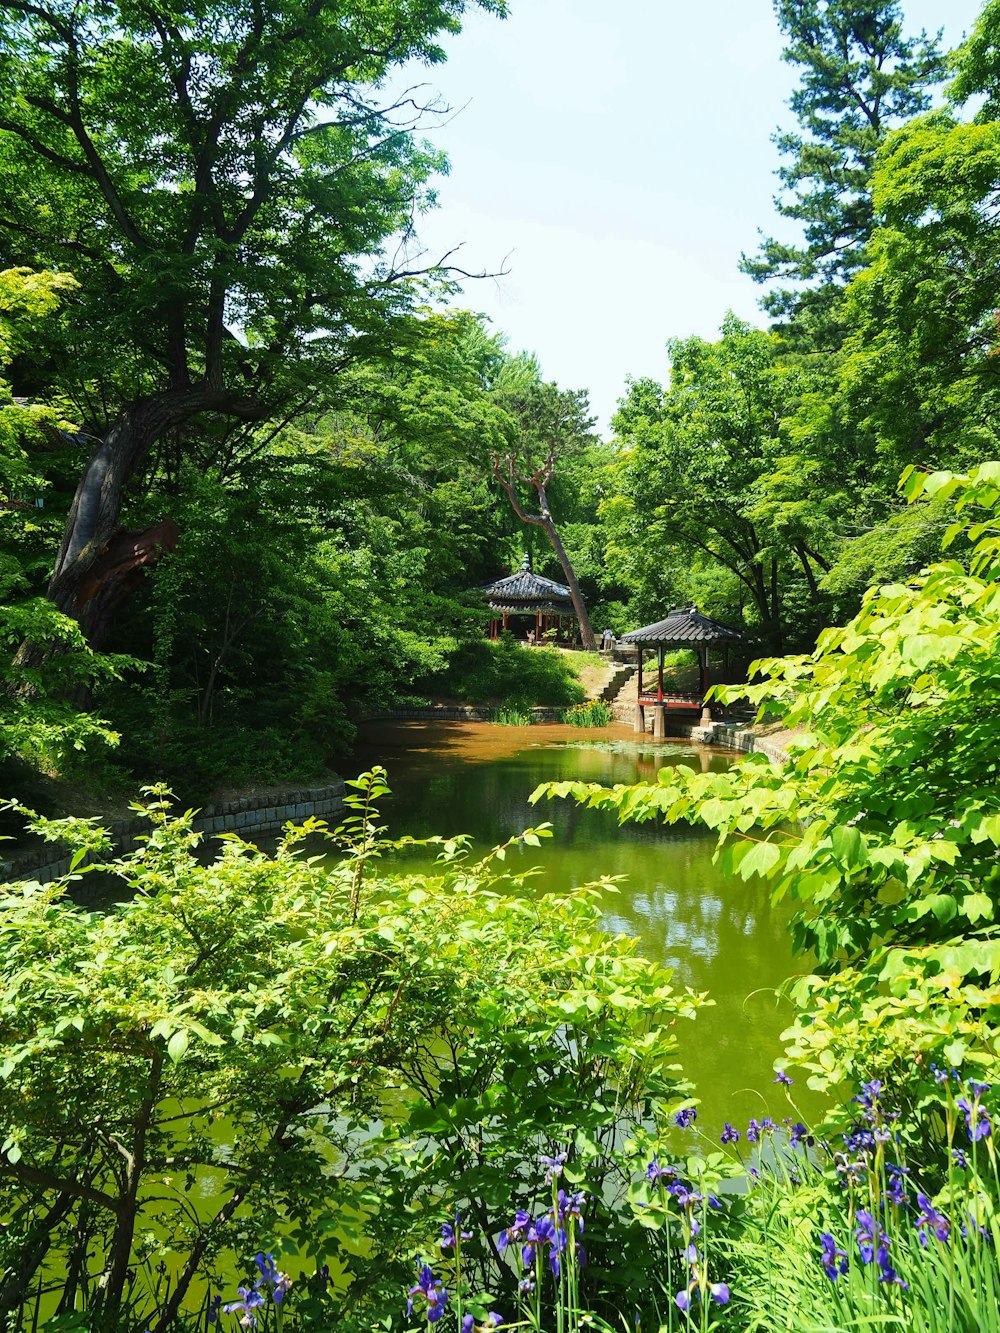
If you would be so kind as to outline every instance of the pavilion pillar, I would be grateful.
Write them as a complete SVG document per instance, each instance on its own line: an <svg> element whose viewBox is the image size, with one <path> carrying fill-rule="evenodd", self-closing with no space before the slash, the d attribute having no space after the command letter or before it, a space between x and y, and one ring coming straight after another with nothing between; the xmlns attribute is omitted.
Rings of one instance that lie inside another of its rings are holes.
<svg viewBox="0 0 1000 1333"><path fill-rule="evenodd" d="M504 611L502 614L502 624L503 632L508 632L509 625L508 612Z"/></svg>
<svg viewBox="0 0 1000 1333"><path fill-rule="evenodd" d="M541 612L536 612L535 619L535 641L537 645L541 640L541 634L542 616Z"/></svg>
<svg viewBox="0 0 1000 1333"><path fill-rule="evenodd" d="M658 702L655 707L654 712L654 723L653 734L656 739L666 739L666 707L664 703Z"/></svg>
<svg viewBox="0 0 1000 1333"><path fill-rule="evenodd" d="M644 707L641 702L637 702L635 711L634 724L634 732L645 734L645 718Z"/></svg>
<svg viewBox="0 0 1000 1333"><path fill-rule="evenodd" d="M700 654L700 689L702 705L701 727L711 726L713 721L711 708L705 697L708 691L710 683L709 664L708 660L709 652L709 647L707 643L702 646Z"/></svg>
<svg viewBox="0 0 1000 1333"><path fill-rule="evenodd" d="M663 686L663 679L665 652L664 646L660 644L657 651L658 662L657 699L657 704L662 706L664 697Z"/></svg>
<svg viewBox="0 0 1000 1333"><path fill-rule="evenodd" d="M640 645L638 648L638 681L637 686L638 696L641 696L643 692L643 649Z"/></svg>

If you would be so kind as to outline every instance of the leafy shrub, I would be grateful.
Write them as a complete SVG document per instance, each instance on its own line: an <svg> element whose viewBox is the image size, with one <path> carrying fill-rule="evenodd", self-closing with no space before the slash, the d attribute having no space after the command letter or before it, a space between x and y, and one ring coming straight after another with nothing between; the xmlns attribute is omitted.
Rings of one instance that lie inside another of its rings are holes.
<svg viewBox="0 0 1000 1333"><path fill-rule="evenodd" d="M585 693L577 679L567 655L557 650L536 648L529 651L508 636L495 641L480 639L460 643L451 655L446 670L424 677L415 684L416 692L434 696L455 698L471 703L522 701L531 706L563 706L582 701Z"/></svg>
<svg viewBox="0 0 1000 1333"><path fill-rule="evenodd" d="M699 997L673 990L666 973L636 955L633 942L604 934L596 896L586 890L544 900L518 892L523 881L503 871L508 844L469 865L461 840L430 839L442 856L434 875L376 875L385 843L374 802L387 792L380 769L353 783L349 817L332 833L316 819L290 831L271 856L228 835L209 864L188 816L173 817L162 789L145 804L151 832L135 853L109 861L106 837L85 821L42 821L41 832L92 850L95 870L116 877L122 901L106 913L84 912L66 894L71 881L6 885L0 905L0 1169L6 1225L0 1234L0 1317L7 1317L38 1288L86 1307L91 1327L164 1329L198 1310L205 1284L216 1292L236 1257L283 1239L299 1257L286 1265L295 1281L325 1263L337 1277L328 1327L367 1329L409 1278L411 1258L433 1216L452 1209L456 1188L478 1216L498 1216L538 1155L555 1142L572 1142L600 1191L622 1136L662 1117L679 1095L674 1024L697 1010ZM487 1248L469 1275L499 1293L510 1277ZM298 853L307 835L327 836L343 855L334 866ZM510 841L533 847L548 832L544 826ZM161 1267L173 1280L154 1296Z"/></svg>

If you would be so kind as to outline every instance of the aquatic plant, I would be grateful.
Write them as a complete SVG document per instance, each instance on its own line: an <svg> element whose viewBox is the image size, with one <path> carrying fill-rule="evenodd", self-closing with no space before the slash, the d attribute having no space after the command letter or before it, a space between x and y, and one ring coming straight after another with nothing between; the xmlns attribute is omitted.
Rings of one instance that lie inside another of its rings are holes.
<svg viewBox="0 0 1000 1333"><path fill-rule="evenodd" d="M577 705L564 711L561 719L563 723L582 728L602 728L610 725L613 720L613 712L610 704L601 699L593 699Z"/></svg>

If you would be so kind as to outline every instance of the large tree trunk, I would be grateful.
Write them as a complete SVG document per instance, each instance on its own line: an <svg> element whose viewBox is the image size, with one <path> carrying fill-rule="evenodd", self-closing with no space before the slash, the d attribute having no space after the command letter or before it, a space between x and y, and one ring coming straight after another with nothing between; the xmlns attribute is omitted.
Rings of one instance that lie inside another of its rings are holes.
<svg viewBox="0 0 1000 1333"><path fill-rule="evenodd" d="M202 412L217 412L246 420L262 419L267 411L258 400L246 400L224 389L194 386L172 389L138 400L121 412L91 455L78 484L49 588L49 596L60 610L77 620L91 645L98 648L106 637L115 613L136 587L143 567L177 545L177 527L168 519L141 533L126 533L119 524L124 488L160 436Z"/></svg>
<svg viewBox="0 0 1000 1333"><path fill-rule="evenodd" d="M493 472L508 496L513 509L522 522L542 528L547 535L564 573L580 628L582 646L586 651L597 652L596 641L580 586L571 562L559 535L547 501L546 485L553 472L553 458L549 458L544 466L533 474L529 480L538 497L539 514L529 514L519 500L516 487L514 457L508 456L504 459L494 459Z"/></svg>

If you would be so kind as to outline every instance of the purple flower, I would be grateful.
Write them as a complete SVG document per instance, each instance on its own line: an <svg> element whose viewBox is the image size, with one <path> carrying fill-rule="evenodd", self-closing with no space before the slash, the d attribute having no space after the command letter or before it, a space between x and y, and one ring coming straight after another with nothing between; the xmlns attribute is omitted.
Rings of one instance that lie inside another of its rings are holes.
<svg viewBox="0 0 1000 1333"><path fill-rule="evenodd" d="M976 1099L980 1098L986 1093L990 1091L991 1085L972 1080L968 1080L968 1086Z"/></svg>
<svg viewBox="0 0 1000 1333"><path fill-rule="evenodd" d="M798 1122L791 1127L789 1134L789 1140L791 1147L796 1148L804 1143L808 1146L812 1146L814 1142L813 1138L809 1133L807 1128L802 1122Z"/></svg>
<svg viewBox="0 0 1000 1333"><path fill-rule="evenodd" d="M929 1228L940 1241L944 1242L948 1240L950 1235L950 1225L946 1217L935 1208L926 1193L918 1192L916 1198L920 1211L914 1223L918 1231L918 1238L922 1247L926 1248L928 1242L927 1229Z"/></svg>
<svg viewBox="0 0 1000 1333"><path fill-rule="evenodd" d="M546 1185L550 1183L561 1174L563 1166L565 1165L568 1155L565 1151L553 1157L541 1155L539 1160L541 1165L547 1170L544 1179Z"/></svg>
<svg viewBox="0 0 1000 1333"><path fill-rule="evenodd" d="M991 1122L989 1114L979 1103L978 1097L970 1104L965 1097L956 1099L956 1106L964 1113L970 1142L978 1142L991 1135Z"/></svg>
<svg viewBox="0 0 1000 1333"><path fill-rule="evenodd" d="M569 1217L573 1217L577 1220L579 1233L583 1234L584 1226L584 1220L582 1214L582 1207L586 1201L586 1195L583 1191L568 1196L564 1190L560 1189L557 1194L556 1207L557 1221L564 1224Z"/></svg>
<svg viewBox="0 0 1000 1333"><path fill-rule="evenodd" d="M463 1316L461 1323L461 1333L472 1333L475 1321L472 1314L467 1314Z"/></svg>
<svg viewBox="0 0 1000 1333"><path fill-rule="evenodd" d="M879 1231L871 1213L866 1210L858 1210L856 1217L857 1225L855 1235L861 1259L864 1264L870 1264L874 1259L877 1242L875 1237Z"/></svg>
<svg viewBox="0 0 1000 1333"><path fill-rule="evenodd" d="M256 1328L257 1324L256 1310L265 1304L263 1295L255 1286L250 1288L238 1287L237 1291L239 1299L222 1307L224 1313L229 1314L235 1313L240 1315L240 1323L247 1328Z"/></svg>
<svg viewBox="0 0 1000 1333"><path fill-rule="evenodd" d="M761 1129L760 1123L753 1117L749 1123L746 1133L747 1140L751 1143L757 1143Z"/></svg>
<svg viewBox="0 0 1000 1333"><path fill-rule="evenodd" d="M741 1136L739 1132L728 1122L726 1122L722 1133L720 1137L720 1142L724 1145L738 1142Z"/></svg>
<svg viewBox="0 0 1000 1333"><path fill-rule="evenodd" d="M846 1252L838 1248L831 1233L821 1233L820 1237L821 1247L821 1264L831 1281L836 1281L838 1277L846 1274L848 1269L848 1261Z"/></svg>
<svg viewBox="0 0 1000 1333"><path fill-rule="evenodd" d="M697 1117L697 1111L695 1107L684 1107L675 1114L675 1124L681 1128L688 1128L694 1123Z"/></svg>
<svg viewBox="0 0 1000 1333"><path fill-rule="evenodd" d="M769 1133L776 1130L776 1125L774 1120L770 1117L764 1117L761 1122L761 1133Z"/></svg>
<svg viewBox="0 0 1000 1333"><path fill-rule="evenodd" d="M651 1183L664 1178L671 1179L675 1178L677 1173L675 1168L671 1167L660 1167L657 1155L654 1155L646 1169L646 1177Z"/></svg>
<svg viewBox="0 0 1000 1333"><path fill-rule="evenodd" d="M560 1256L567 1246L567 1234L564 1228L556 1224L551 1215L547 1213L539 1217L529 1228L522 1251L522 1260L525 1266L531 1266L535 1260L536 1249L548 1252L547 1257L549 1267L553 1274L558 1277L561 1270Z"/></svg>
<svg viewBox="0 0 1000 1333"><path fill-rule="evenodd" d="M423 1297L426 1303L426 1317L429 1323L435 1323L442 1318L448 1301L448 1294L442 1282L435 1278L429 1266L425 1264L420 1267L417 1283L408 1291L407 1316L412 1313L414 1297Z"/></svg>
<svg viewBox="0 0 1000 1333"><path fill-rule="evenodd" d="M515 1211L515 1221L498 1234L498 1248L502 1253L508 1245L519 1240L531 1221L530 1216L522 1208Z"/></svg>
<svg viewBox="0 0 1000 1333"><path fill-rule="evenodd" d="M730 1299L730 1290L727 1284L722 1282L710 1284L709 1289L710 1295L712 1300L721 1305L727 1304Z"/></svg>
<svg viewBox="0 0 1000 1333"><path fill-rule="evenodd" d="M472 1232L461 1231L460 1216L456 1210L454 1225L446 1223L441 1226L441 1238L439 1243L442 1250L449 1249L457 1249L459 1241L472 1239Z"/></svg>
<svg viewBox="0 0 1000 1333"><path fill-rule="evenodd" d="M773 1081L776 1084L780 1084L785 1086L789 1086L793 1085L794 1081L787 1073L784 1069L777 1071L776 1075Z"/></svg>
<svg viewBox="0 0 1000 1333"><path fill-rule="evenodd" d="M691 1293L689 1288L685 1288L675 1294L675 1303L682 1312L688 1312L691 1304Z"/></svg>
<svg viewBox="0 0 1000 1333"><path fill-rule="evenodd" d="M961 1170L966 1170L968 1167L968 1158L966 1153L962 1149L954 1148L952 1154L956 1167Z"/></svg>
<svg viewBox="0 0 1000 1333"><path fill-rule="evenodd" d="M906 1203L905 1175L908 1173L906 1169L893 1164L887 1164L887 1170L889 1178L884 1197L889 1202L900 1207Z"/></svg>
<svg viewBox="0 0 1000 1333"><path fill-rule="evenodd" d="M218 1320L220 1308L222 1301L221 1295L217 1295L210 1301L207 1312L207 1322L214 1325Z"/></svg>
<svg viewBox="0 0 1000 1333"><path fill-rule="evenodd" d="M901 1286L904 1290L908 1289L908 1285L898 1274L891 1262L887 1238L883 1235L876 1253L876 1262L879 1269L878 1282Z"/></svg>
<svg viewBox="0 0 1000 1333"><path fill-rule="evenodd" d="M273 1254L269 1253L258 1252L254 1257L254 1261L259 1271L258 1285L262 1282L271 1288L273 1302L279 1306L293 1283L291 1278L276 1267Z"/></svg>

